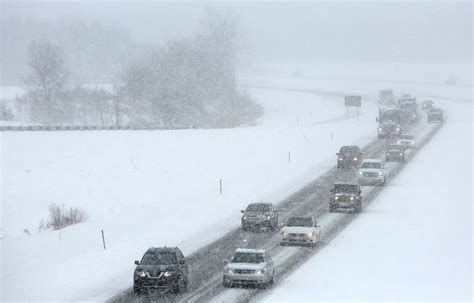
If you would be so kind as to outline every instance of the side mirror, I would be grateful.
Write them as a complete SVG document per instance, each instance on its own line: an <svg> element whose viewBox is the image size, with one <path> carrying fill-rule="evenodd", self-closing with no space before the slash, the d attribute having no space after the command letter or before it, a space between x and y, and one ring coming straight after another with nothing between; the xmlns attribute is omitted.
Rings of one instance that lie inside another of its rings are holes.
<svg viewBox="0 0 474 303"><path fill-rule="evenodd" d="M223 260L224 265L228 265L229 263L229 261L227 260Z"/></svg>
<svg viewBox="0 0 474 303"><path fill-rule="evenodd" d="M241 213L244 213L246 211L242 210L241 209Z"/></svg>
<svg viewBox="0 0 474 303"><path fill-rule="evenodd" d="M339 154L340 153L336 153L337 157Z"/></svg>
<svg viewBox="0 0 474 303"><path fill-rule="evenodd" d="M376 122L379 122L379 119L380 118L376 117Z"/></svg>
<svg viewBox="0 0 474 303"><path fill-rule="evenodd" d="M139 261L137 260L135 260L134 263L135 265L139 265Z"/></svg>
<svg viewBox="0 0 474 303"><path fill-rule="evenodd" d="M330 192L333 193L336 191L333 189L331 189Z"/></svg>
<svg viewBox="0 0 474 303"><path fill-rule="evenodd" d="M180 259L182 260L179 260L179 264L185 264L185 260L184 259Z"/></svg>
<svg viewBox="0 0 474 303"><path fill-rule="evenodd" d="M358 192L359 196L361 194L361 190L359 190Z"/></svg>
<svg viewBox="0 0 474 303"><path fill-rule="evenodd" d="M321 227L319 225L315 224L315 227Z"/></svg>

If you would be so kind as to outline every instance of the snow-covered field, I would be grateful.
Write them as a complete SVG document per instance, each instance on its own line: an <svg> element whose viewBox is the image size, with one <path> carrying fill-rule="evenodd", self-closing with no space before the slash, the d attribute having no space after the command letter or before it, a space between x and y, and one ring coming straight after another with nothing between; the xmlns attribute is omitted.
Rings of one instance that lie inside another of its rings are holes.
<svg viewBox="0 0 474 303"><path fill-rule="evenodd" d="M250 202L263 200L277 202L319 175L334 164L335 153L341 144L363 144L374 138L376 106L370 102L364 105L359 120L353 111L347 121L342 98L319 97L310 94L263 90L251 90L251 94L265 106L266 113L256 127L221 130L98 132L10 132L2 133L3 190L3 235L2 246L3 262L2 279L3 295L5 300L102 300L131 285L133 263L149 246L178 245L186 255L240 224L240 210ZM38 232L39 221L48 219L47 206L52 203L81 207L89 213L88 222L57 231ZM107 251L102 249L101 230L105 232ZM223 194L219 195L219 179L223 179ZM33 235L25 235L23 229L28 229ZM26 271L28 275L17 275ZM20 259L20 263L11 261Z"/></svg>
<svg viewBox="0 0 474 303"><path fill-rule="evenodd" d="M344 144L365 144L375 138L377 108L373 102L364 100L360 118L353 111L347 121L342 98L264 89L250 89L251 95L265 107L265 114L255 127L219 130L153 131L48 132L1 132L2 194L2 299L8 301L37 300L103 300L130 286L132 282L133 262L150 246L179 246L187 255L240 224L240 210L250 202L263 200L277 202L335 165L335 152ZM379 89L393 87L398 90L437 96L451 95L451 87L436 85L421 86L411 83L363 82L352 80L326 80L285 76L274 78L252 76L245 79L246 83L328 90L343 92L358 92L375 97ZM82 207L89 215L87 222L58 231L38 231L39 221L48 219L47 206L52 203ZM465 98L464 87L456 86L463 92L456 91L453 98ZM107 251L102 248L101 229L105 232ZM223 195L219 194L219 179L223 180ZM457 113L448 111L450 122ZM464 151L470 152L471 147L467 144ZM26 235L23 229L28 229L32 235Z"/></svg>
<svg viewBox="0 0 474 303"><path fill-rule="evenodd" d="M472 301L472 198L472 103L438 100L446 110L448 121L429 144L424 147L397 177L349 227L341 233L324 249L287 278L265 298L264 302L327 301L378 301L390 299L396 301Z"/></svg>

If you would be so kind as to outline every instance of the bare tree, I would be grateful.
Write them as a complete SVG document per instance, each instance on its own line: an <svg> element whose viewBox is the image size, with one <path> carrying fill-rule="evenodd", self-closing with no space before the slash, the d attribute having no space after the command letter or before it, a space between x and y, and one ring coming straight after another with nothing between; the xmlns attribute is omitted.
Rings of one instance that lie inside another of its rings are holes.
<svg viewBox="0 0 474 303"><path fill-rule="evenodd" d="M30 43L28 51L28 64L30 68L30 72L24 81L28 88L29 92L32 96L34 101L32 105L34 115L38 115L31 118L45 122L50 122L58 114L58 108L59 96L63 93L67 77L67 70L64 63L63 54L60 48L48 40L35 41Z"/></svg>

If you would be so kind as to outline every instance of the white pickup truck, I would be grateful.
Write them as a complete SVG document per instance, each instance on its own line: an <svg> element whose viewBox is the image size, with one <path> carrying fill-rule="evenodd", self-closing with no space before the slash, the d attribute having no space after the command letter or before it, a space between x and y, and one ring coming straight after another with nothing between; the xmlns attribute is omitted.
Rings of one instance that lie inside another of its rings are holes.
<svg viewBox="0 0 474 303"><path fill-rule="evenodd" d="M386 180L384 164L381 159L364 159L359 168L359 185L384 185Z"/></svg>

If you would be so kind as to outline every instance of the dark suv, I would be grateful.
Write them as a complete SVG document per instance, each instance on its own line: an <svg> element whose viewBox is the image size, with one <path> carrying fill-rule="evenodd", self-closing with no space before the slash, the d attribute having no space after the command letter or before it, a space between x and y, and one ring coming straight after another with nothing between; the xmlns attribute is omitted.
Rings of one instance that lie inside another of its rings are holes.
<svg viewBox="0 0 474 303"><path fill-rule="evenodd" d="M253 203L248 205L246 209L241 211L243 214L241 220L243 230L246 231L250 229L261 228L269 228L273 230L278 230L278 214L274 207L271 203Z"/></svg>
<svg viewBox="0 0 474 303"><path fill-rule="evenodd" d="M444 120L444 112L442 109L438 108L433 108L428 112L427 117L427 119L428 123L437 122L443 122Z"/></svg>
<svg viewBox="0 0 474 303"><path fill-rule="evenodd" d="M388 146L387 144L386 154L385 159L386 157L386 162L404 162L405 160L405 150L408 148L403 145L399 144L389 144Z"/></svg>
<svg viewBox="0 0 474 303"><path fill-rule="evenodd" d="M185 258L180 249L176 247L172 248L167 247L149 248L140 261L135 261L136 267L134 271L134 284L133 289L136 294L147 293L149 289L155 289L167 291L171 290L172 292L176 293L184 291L187 287L188 279L188 266Z"/></svg>
<svg viewBox="0 0 474 303"><path fill-rule="evenodd" d="M361 189L359 183L347 182L341 181L343 182L336 182L333 189L331 191L332 195L329 202L329 212L334 212L341 208L346 209L352 209L356 212L360 212L362 208L362 202Z"/></svg>
<svg viewBox="0 0 474 303"><path fill-rule="evenodd" d="M380 122L378 129L378 138L389 138L398 137L401 133L401 127L399 124L389 121L381 123ZM408 117L404 116L408 119L406 120L411 120L412 114L408 111L409 116ZM407 113L405 110L405 114Z"/></svg>
<svg viewBox="0 0 474 303"><path fill-rule="evenodd" d="M338 153L335 154L338 156L337 164L337 168L343 168L358 167L360 164L362 160L362 153L359 147L357 146L343 146Z"/></svg>

